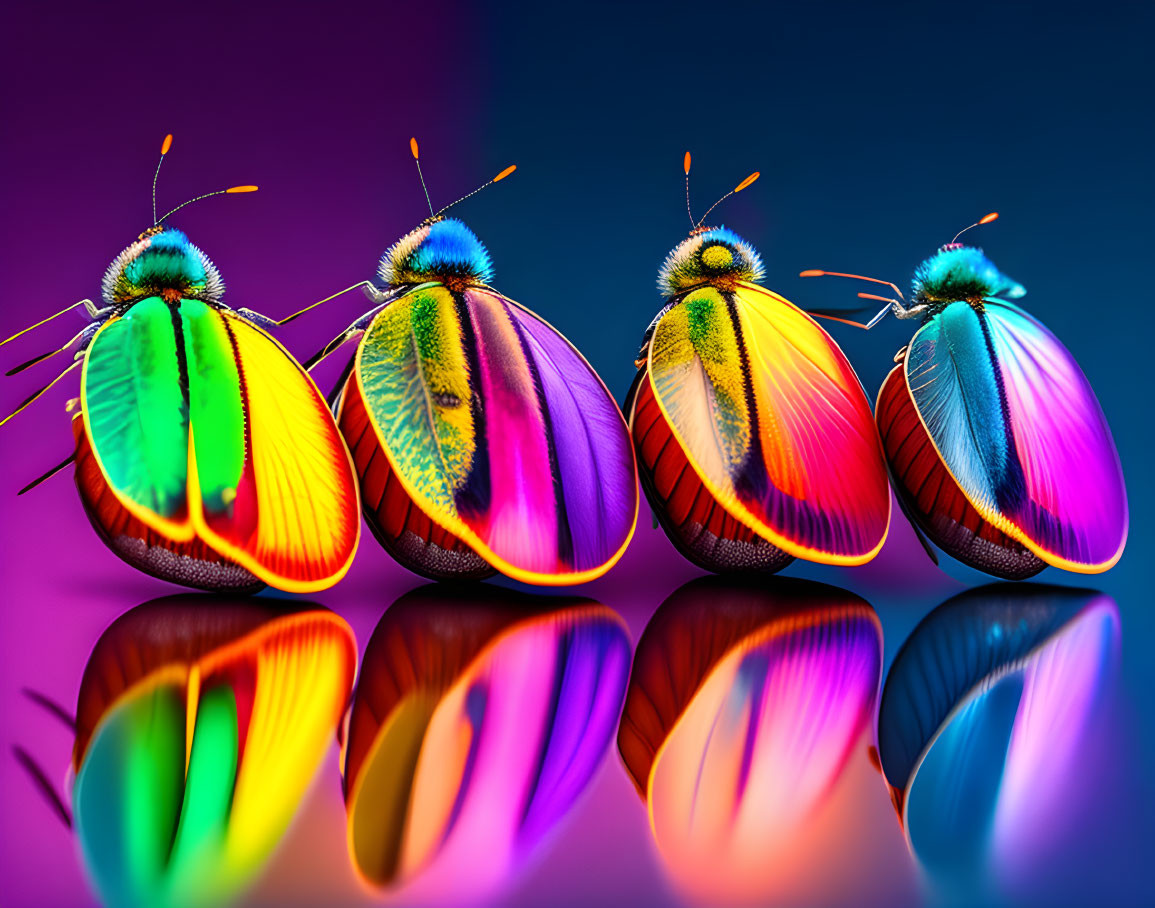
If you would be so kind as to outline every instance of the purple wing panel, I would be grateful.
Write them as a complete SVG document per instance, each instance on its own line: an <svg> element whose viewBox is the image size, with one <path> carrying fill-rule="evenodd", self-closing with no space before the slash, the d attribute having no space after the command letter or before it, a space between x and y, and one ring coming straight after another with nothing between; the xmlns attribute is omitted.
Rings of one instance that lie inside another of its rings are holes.
<svg viewBox="0 0 1155 908"><path fill-rule="evenodd" d="M472 287L463 293L477 338L478 380L486 405L486 434L491 477L490 521L529 507L536 513L551 513L552 526L542 526L540 536L554 541L557 567L541 571L581 575L601 572L616 561L632 536L638 507L636 468L628 430L617 405L591 366L563 336L536 315L492 291ZM502 362L499 353L512 360L507 345L489 344L490 337L505 333L497 324L507 319L516 335L536 391L538 413L532 419L511 423L501 405L499 392L504 374L521 363ZM507 537L510 544L516 546L515 537L528 541L525 533L510 525L509 532L494 532L495 541ZM542 481L526 487L523 479L528 466L531 477L540 474L552 478L548 487ZM534 465L522 463L524 451L547 461ZM532 444L516 443L526 431L534 435Z"/></svg>
<svg viewBox="0 0 1155 908"><path fill-rule="evenodd" d="M984 307L1005 395L1015 449L1025 480L1026 496L1008 516L1047 560L1058 566L1081 571L1105 570L1116 562L1124 547L1128 526L1128 507L1120 463L1109 427L1090 384L1068 350L1040 321L1011 303L988 301Z"/></svg>
<svg viewBox="0 0 1155 908"><path fill-rule="evenodd" d="M1050 565L1084 573L1104 571L1116 563L1125 542L1128 522L1126 496L1119 461L1109 429L1092 389L1070 353L1044 325L1013 304L991 299L979 307L961 301L950 304L921 327L910 344L905 363L907 385L919 415L948 471L983 519L1019 541Z"/></svg>

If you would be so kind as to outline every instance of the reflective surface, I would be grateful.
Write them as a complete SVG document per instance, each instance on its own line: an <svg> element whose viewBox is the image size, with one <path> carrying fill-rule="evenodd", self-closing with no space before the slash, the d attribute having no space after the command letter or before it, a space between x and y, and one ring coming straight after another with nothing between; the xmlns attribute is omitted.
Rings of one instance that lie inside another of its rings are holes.
<svg viewBox="0 0 1155 908"><path fill-rule="evenodd" d="M914 855L938 888L987 901L1020 887L1069 831L1072 802L1097 767L1085 740L1102 729L1103 692L1110 689L1121 649L1118 610L1113 599L1095 591L1025 584L989 586L970 590L939 606L920 623L896 657L883 692L878 731L881 765Z"/></svg>
<svg viewBox="0 0 1155 908"><path fill-rule="evenodd" d="M219 904L239 896L279 843L338 727L352 684L357 656L352 632L341 618L323 609L286 609L271 603L185 594L147 603L117 619L97 641L83 676L77 705L71 800L77 837L94 890L108 904L145 906Z"/></svg>
<svg viewBox="0 0 1155 908"><path fill-rule="evenodd" d="M706 901L762 901L775 895L801 894L826 855L821 816L851 759L866 760L865 737L874 715L881 668L881 627L873 608L852 593L819 584L775 578L739 583L713 577L691 581L669 597L655 613L639 643L618 740L624 762L648 810L653 836L669 874L692 899Z"/></svg>
<svg viewBox="0 0 1155 908"><path fill-rule="evenodd" d="M619 714L629 668L630 646L624 623L616 613L593 601L528 595L489 587L459 590L434 585L406 594L387 611L371 637L351 714L344 768L349 847L355 870L369 889L404 888L406 898L460 902L484 899L519 871L543 838L566 816L606 754Z"/></svg>
<svg viewBox="0 0 1155 908"><path fill-rule="evenodd" d="M381 611L367 592L344 607L345 619L306 603L177 595L132 610L99 631L73 661L74 693L64 689L66 641L50 677L36 668L20 680L40 698L11 701L21 719L14 742L30 761L7 760L4 779L37 853L50 857L54 871L42 884L58 904L535 904L560 892L562 905L604 899L649 904L894 904L1055 903L1133 890L1116 824L1143 821L1117 675L1124 624L1113 598L1094 591L1029 584L993 584L953 596L917 621L918 605L886 599L880 614L858 593L793 577L741 582L690 575L649 612L625 576L612 609L593 599L532 594L494 585L416 587ZM356 650L363 653L352 697L349 692ZM66 730L57 713L78 717L76 731ZM95 599L112 614L116 597Z"/></svg>

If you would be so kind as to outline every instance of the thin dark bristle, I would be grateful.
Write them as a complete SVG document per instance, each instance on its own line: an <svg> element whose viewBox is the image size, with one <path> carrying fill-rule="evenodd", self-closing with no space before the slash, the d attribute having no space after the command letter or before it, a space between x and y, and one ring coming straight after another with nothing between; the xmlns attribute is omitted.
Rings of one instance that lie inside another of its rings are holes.
<svg viewBox="0 0 1155 908"><path fill-rule="evenodd" d="M303 365L304 371L308 371L324 357L329 346L327 343L326 346L306 360Z"/></svg>
<svg viewBox="0 0 1155 908"><path fill-rule="evenodd" d="M75 718L62 706L48 696L33 689L25 687L21 691L27 698L55 716L72 731L76 732L76 725Z"/></svg>
<svg viewBox="0 0 1155 908"><path fill-rule="evenodd" d="M34 480L18 491L17 495L23 495L54 476L74 461L76 456L74 452L61 462Z"/></svg>
<svg viewBox="0 0 1155 908"><path fill-rule="evenodd" d="M56 354L60 350L54 350L35 357L7 371L5 375L10 377L19 373L47 359Z"/></svg>
<svg viewBox="0 0 1155 908"><path fill-rule="evenodd" d="M817 307L804 310L809 314L823 316L839 316L863 312L874 307L872 306L848 306L846 307Z"/></svg>
<svg viewBox="0 0 1155 908"><path fill-rule="evenodd" d="M315 365L335 350L348 339L344 334L326 344L323 348L312 356L303 364L303 368L308 371Z"/></svg>
<svg viewBox="0 0 1155 908"><path fill-rule="evenodd" d="M12 752L15 758L28 774L41 793L67 828L72 829L72 818L69 810L45 773L28 752L18 745L13 745Z"/></svg>
<svg viewBox="0 0 1155 908"><path fill-rule="evenodd" d="M50 382L30 395L17 406L13 411L13 415L26 407L47 391L51 384Z"/></svg>

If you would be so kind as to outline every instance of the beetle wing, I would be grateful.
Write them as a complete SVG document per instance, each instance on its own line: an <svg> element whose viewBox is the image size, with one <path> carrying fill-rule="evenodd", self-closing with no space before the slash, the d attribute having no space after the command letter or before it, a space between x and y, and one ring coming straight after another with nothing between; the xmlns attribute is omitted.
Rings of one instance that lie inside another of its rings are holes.
<svg viewBox="0 0 1155 908"><path fill-rule="evenodd" d="M137 303L121 316L109 320L97 332L87 352L82 373L81 400L89 442L101 470L117 498L136 518L173 541L188 541L195 537L187 501L188 407L181 371L182 358L173 326L172 310L157 296Z"/></svg>
<svg viewBox="0 0 1155 908"><path fill-rule="evenodd" d="M640 479L657 517L668 537L685 557L707 570L721 572L753 570L775 572L793 561L793 557L775 546L727 511L715 498L689 463L686 453L672 437L672 430L655 399L646 368L638 372L624 406L635 444Z"/></svg>
<svg viewBox="0 0 1155 908"><path fill-rule="evenodd" d="M651 389L687 458L714 497L736 518L791 555L836 564L860 564L874 557L886 536L890 499L884 464L869 405L855 374L838 346L811 318L783 298L755 285L741 284L731 293L707 287L692 292L660 319L648 349Z"/></svg>
<svg viewBox="0 0 1155 908"><path fill-rule="evenodd" d="M355 375L382 447L407 493L433 521L466 542L491 564L514 578L545 584L574 583L601 575L620 557L632 534L637 512L637 487L632 447L619 409L591 367L559 333L533 314L489 289L475 286L456 294L441 284L417 289L384 307L369 328L357 353Z"/></svg>
<svg viewBox="0 0 1155 908"><path fill-rule="evenodd" d="M232 500L211 497L217 490L201 480L200 491L204 506L193 510L199 533L223 553L280 589L302 592L327 588L344 576L356 551L360 529L358 489L349 454L321 393L303 368L269 335L250 322L227 311L207 310L203 316L221 324L230 339L241 384L239 388L244 404L244 467ZM203 425L194 409L193 424L198 478L202 473L201 462L214 458L215 444L202 444Z"/></svg>
<svg viewBox="0 0 1155 908"><path fill-rule="evenodd" d="M325 402L307 374L270 335L238 316L188 298L173 306L155 297L142 301L100 329L88 353L82 381L82 399L89 444L114 496L139 521L177 543L199 538L267 583L285 590L302 592L326 588L341 578L351 562L359 534L357 489L349 457Z"/></svg>
<svg viewBox="0 0 1155 908"><path fill-rule="evenodd" d="M1036 574L1046 566L1034 553L981 517L946 469L920 419L907 386L902 366L895 366L884 381L876 405L876 418L896 493L910 520L940 547L959 560L982 571L1009 579L1021 580Z"/></svg>
<svg viewBox="0 0 1155 908"><path fill-rule="evenodd" d="M87 515L105 544L130 565L151 575L187 586L218 592L254 592L265 585L253 574L221 555L200 538L177 542L151 528L131 513L112 491L94 456L85 430L83 417L78 413L73 415L73 433L76 440L75 464L75 482Z"/></svg>
<svg viewBox="0 0 1155 908"><path fill-rule="evenodd" d="M350 451L360 481L363 512L377 539L390 555L407 569L435 580L483 579L495 573L495 569L464 541L433 521L411 498L384 453L359 385L350 368L350 373L341 390L338 423Z"/></svg>
<svg viewBox="0 0 1155 908"><path fill-rule="evenodd" d="M321 609L285 615L245 632L259 606L232 608L216 601L199 613L170 605L157 607L150 622L101 651L101 664L90 663L81 690L73 798L77 830L84 858L103 901L112 904L224 903L232 900L263 864L282 837L334 736L350 694L356 667L356 644L345 621Z"/></svg>
<svg viewBox="0 0 1155 908"><path fill-rule="evenodd" d="M907 384L920 417L945 466L980 515L1052 565L1079 572L1099 572L1112 566L1121 554L1127 534L1127 502L1120 465L1109 428L1089 383L1068 351L1043 324L1011 303L986 299L980 311L966 302L953 302L918 330L910 346L905 365Z"/></svg>

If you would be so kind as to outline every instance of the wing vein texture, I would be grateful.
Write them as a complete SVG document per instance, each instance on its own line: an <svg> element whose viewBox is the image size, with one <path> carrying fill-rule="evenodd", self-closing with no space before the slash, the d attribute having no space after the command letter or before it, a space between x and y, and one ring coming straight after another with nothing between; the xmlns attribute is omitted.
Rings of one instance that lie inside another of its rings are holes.
<svg viewBox="0 0 1155 908"><path fill-rule="evenodd" d="M1106 569L1119 557L1126 537L1128 517L1125 489L1113 440L1094 393L1072 356L1041 323L1013 304L988 299L979 310L966 303L953 303L916 333L907 358L907 381L919 413L943 461L980 514L1052 564L1074 570L1093 571Z"/></svg>
<svg viewBox="0 0 1155 908"><path fill-rule="evenodd" d="M690 462L725 510L775 545L794 555L845 564L860 563L872 556L884 537L889 519L889 492L877 434L868 402L848 362L826 333L792 304L761 289L741 285L731 294L708 288L690 293L679 306L690 307L688 315L673 307L656 326L650 352L652 388ZM733 367L743 347L746 351L744 367Z"/></svg>

